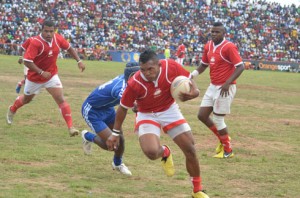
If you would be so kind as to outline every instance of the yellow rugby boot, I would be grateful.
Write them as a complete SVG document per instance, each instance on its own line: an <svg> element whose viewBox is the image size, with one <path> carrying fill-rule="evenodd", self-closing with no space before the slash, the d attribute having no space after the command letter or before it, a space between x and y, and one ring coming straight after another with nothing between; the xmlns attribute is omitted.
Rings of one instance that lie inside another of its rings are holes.
<svg viewBox="0 0 300 198"><path fill-rule="evenodd" d="M205 193L202 191L200 191L196 193L193 192L192 194L192 198L209 198L209 196Z"/></svg>
<svg viewBox="0 0 300 198"><path fill-rule="evenodd" d="M169 148L169 146L168 149L170 150L170 154L168 157L162 157L161 162L163 168L166 175L169 176L173 176L175 174L175 170L173 162L172 153L171 155L171 150ZM163 146L166 146L167 147L166 145Z"/></svg>

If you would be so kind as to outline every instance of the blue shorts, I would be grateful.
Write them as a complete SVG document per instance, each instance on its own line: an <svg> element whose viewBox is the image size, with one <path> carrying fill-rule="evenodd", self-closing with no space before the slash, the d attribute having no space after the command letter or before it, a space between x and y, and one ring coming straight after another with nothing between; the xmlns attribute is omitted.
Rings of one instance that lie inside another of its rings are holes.
<svg viewBox="0 0 300 198"><path fill-rule="evenodd" d="M82 111L81 109L82 115L83 117L90 128L96 133L98 133L105 129L110 125L114 123L116 113L114 108L112 107L101 109L96 109L92 108L90 104L85 102L82 106Z"/></svg>

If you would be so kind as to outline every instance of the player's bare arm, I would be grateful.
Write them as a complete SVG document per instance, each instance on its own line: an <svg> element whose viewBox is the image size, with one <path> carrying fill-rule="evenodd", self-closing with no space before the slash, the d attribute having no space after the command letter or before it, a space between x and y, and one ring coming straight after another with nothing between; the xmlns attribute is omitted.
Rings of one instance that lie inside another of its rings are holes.
<svg viewBox="0 0 300 198"><path fill-rule="evenodd" d="M198 68L196 69L191 73L191 77L194 78L205 71L208 66L209 65L207 65L203 63L201 63L200 66L196 67Z"/></svg>
<svg viewBox="0 0 300 198"><path fill-rule="evenodd" d="M21 64L23 63L23 54L24 50L21 46L18 53L19 53L19 56L18 63Z"/></svg>
<svg viewBox="0 0 300 198"><path fill-rule="evenodd" d="M220 88L221 89L220 94L222 97L226 97L229 96L229 88L230 84L238 78L244 70L244 63L240 63L242 64L237 65L235 70L233 74L231 76Z"/></svg>
<svg viewBox="0 0 300 198"><path fill-rule="evenodd" d="M67 50L69 54L77 61L78 67L81 71L82 73L85 69L85 65L80 58L75 50L71 47Z"/></svg>
<svg viewBox="0 0 300 198"><path fill-rule="evenodd" d="M119 105L119 106L116 112L116 116L114 126L112 133L107 140L106 143L109 150L114 150L118 148L119 144L119 139L120 141L119 135L123 134L122 133L121 131L122 125L126 117L127 113L127 109Z"/></svg>
<svg viewBox="0 0 300 198"><path fill-rule="evenodd" d="M24 61L24 65L29 69L37 73L42 76L42 77L46 79L50 79L51 75L51 73L46 71L44 71L41 69L36 65L32 62L26 61Z"/></svg>
<svg viewBox="0 0 300 198"><path fill-rule="evenodd" d="M134 105L132 109L133 112L136 113L138 112L138 107L136 102L134 102Z"/></svg>

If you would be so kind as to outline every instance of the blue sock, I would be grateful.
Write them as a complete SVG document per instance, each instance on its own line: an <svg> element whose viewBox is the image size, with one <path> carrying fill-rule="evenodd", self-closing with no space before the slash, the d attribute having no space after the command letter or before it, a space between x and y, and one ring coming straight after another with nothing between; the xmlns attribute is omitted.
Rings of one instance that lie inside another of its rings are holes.
<svg viewBox="0 0 300 198"><path fill-rule="evenodd" d="M95 137L97 136L93 133L89 132L87 132L84 136L87 141L93 142Z"/></svg>
<svg viewBox="0 0 300 198"><path fill-rule="evenodd" d="M115 157L113 159L115 166L117 166L121 165L122 161L122 157L113 156Z"/></svg>

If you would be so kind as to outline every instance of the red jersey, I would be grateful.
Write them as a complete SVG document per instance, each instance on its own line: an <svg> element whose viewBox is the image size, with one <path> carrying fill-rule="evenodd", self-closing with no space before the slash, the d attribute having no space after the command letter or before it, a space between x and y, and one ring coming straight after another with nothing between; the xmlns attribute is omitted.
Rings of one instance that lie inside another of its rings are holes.
<svg viewBox="0 0 300 198"><path fill-rule="evenodd" d="M133 107L135 100L137 103L139 112L147 113L148 112L160 112L166 110L174 103L174 99L171 95L170 89L172 81L178 76L182 75L190 78L190 72L186 70L178 63L171 59L166 60L160 60L161 64L160 72L156 81L152 82L147 81L146 79L140 71L136 72L134 76L128 81L128 85L123 94L120 102L121 106L122 106L128 109Z"/></svg>
<svg viewBox="0 0 300 198"><path fill-rule="evenodd" d="M185 52L186 48L184 44L180 44L182 45L179 45L176 52L176 56L179 58L184 58L185 56Z"/></svg>
<svg viewBox="0 0 300 198"><path fill-rule="evenodd" d="M30 44L26 51L24 55L24 59L25 61L34 62L34 64L44 71L50 72L52 76L58 73L58 69L56 63L58 55L60 51L60 49L67 50L71 47L69 43L60 35L56 33L55 33L53 38L51 42L52 43L48 42L41 37L41 35L33 37L32 38L30 42ZM28 79L33 82L39 83L43 83L49 80L42 77L37 73L33 71L29 70L27 76Z"/></svg>
<svg viewBox="0 0 300 198"><path fill-rule="evenodd" d="M30 44L32 37L31 37L27 39L22 43L22 45L21 46L24 51L26 51L28 47Z"/></svg>
<svg viewBox="0 0 300 198"><path fill-rule="evenodd" d="M223 85L230 76L234 73L235 69L235 67L243 62L241 57L240 56L237 48L233 43L229 41L224 39L219 45L215 46L213 42L214 41L210 41L204 46L204 51L201 62L204 64L209 65L210 69L210 75L211 83L215 85ZM235 80L232 84L236 84Z"/></svg>

